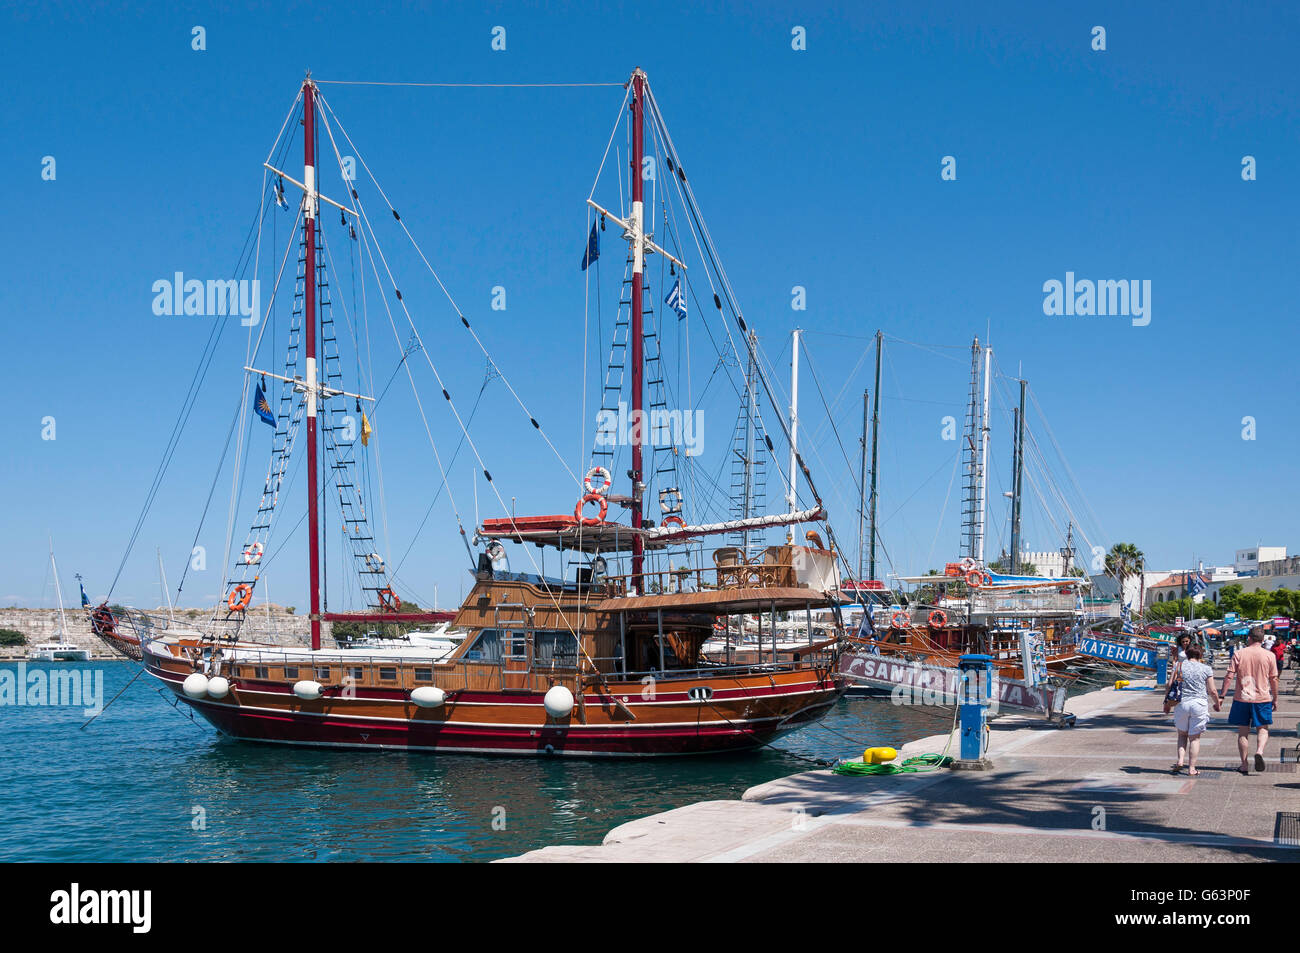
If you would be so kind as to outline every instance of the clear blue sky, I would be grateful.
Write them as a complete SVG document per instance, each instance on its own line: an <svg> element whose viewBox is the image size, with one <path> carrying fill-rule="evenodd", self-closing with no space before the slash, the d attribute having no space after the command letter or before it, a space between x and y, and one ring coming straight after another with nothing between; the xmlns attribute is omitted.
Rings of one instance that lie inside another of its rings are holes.
<svg viewBox="0 0 1300 953"><path fill-rule="evenodd" d="M788 331L799 324L854 466L869 335L879 326L892 338L887 347L880 510L885 543L897 571L923 571L957 552L959 477L946 504L954 444L940 440L942 416L963 414L970 337L990 332L1001 372L1026 376L1083 494L1072 499L1095 542L1136 541L1155 567L1230 562L1234 548L1260 543L1300 547L1296 473L1296 147L1300 13L1290 4L720 4L403 6L318 3L232 10L183 2L121 13L108 6L5 12L0 47L6 104L0 118L5 196L3 323L7 359L0 604L46 605L45 533L53 532L66 590L79 570L97 599L111 581L212 319L155 317L151 284L174 273L221 278L234 264L258 201L262 163L307 67L320 79L506 83L623 81L635 65L647 69L741 303L775 363L788 361ZM325 93L498 361L574 466L578 465L585 202L622 90L325 87ZM243 329L227 341L114 599L158 604L154 548L161 547L174 585L204 503L241 379ZM525 512L568 512L574 494L566 476L499 384L490 388L474 432L503 491ZM439 482L421 427L410 422L381 429L393 546L400 556ZM417 262L394 249L430 351L467 407L484 369ZM1151 280L1151 325L1136 328L1124 317L1045 317L1042 284L1069 271L1082 278ZM439 506L401 573L419 596L454 603L466 563L448 508ZM856 534L848 470L805 370L807 448L842 538ZM994 417L990 531L1003 540L1011 449L1006 416ZM271 583L275 602L307 604L301 559L284 560ZM1036 504L1027 504L1026 541L1034 549L1057 549L1056 527ZM215 554L225 533L225 476L203 537ZM705 424L719 452L736 409L717 402ZM188 582L184 602L197 605L218 590L218 567ZM457 437L426 379L440 448L449 456ZM453 489L472 520L472 471L463 453ZM1241 180L1242 156L1257 157L1258 181ZM508 289L507 311L488 309L495 285ZM791 311L792 286L807 288L808 310ZM940 180L944 155L957 158L957 181ZM1094 25L1107 29L1106 52L1089 49ZM792 27L807 28L807 51L791 50ZM495 25L507 27L507 51L490 49ZM191 50L192 26L206 28L206 51ZM43 417L57 419L57 440L41 440ZM1240 439L1245 416L1256 419L1257 440ZM45 155L57 160L55 181L41 179ZM254 452L249 474L257 484L266 455ZM479 485L482 516L499 513Z"/></svg>

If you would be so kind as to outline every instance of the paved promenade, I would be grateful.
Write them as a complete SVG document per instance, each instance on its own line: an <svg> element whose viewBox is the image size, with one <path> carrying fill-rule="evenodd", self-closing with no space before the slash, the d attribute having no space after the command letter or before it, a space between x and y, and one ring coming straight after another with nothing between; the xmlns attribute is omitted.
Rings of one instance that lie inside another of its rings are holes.
<svg viewBox="0 0 1300 953"><path fill-rule="evenodd" d="M836 776L827 770L810 771L750 788L739 801L707 801L626 823L612 830L599 846L553 846L505 862L899 862L1300 861L1300 774L1295 771L1300 700L1293 671L1285 671L1263 774L1238 775L1235 731L1224 724L1227 712L1214 713L1201 745L1199 778L1170 775L1176 756L1176 731L1161 710L1162 692L1104 689L1071 699L1066 708L1078 717L1075 728L1053 728L1040 719L1004 716L992 722L989 771L942 771L876 778ZM898 757L943 750L946 735L906 744Z"/></svg>

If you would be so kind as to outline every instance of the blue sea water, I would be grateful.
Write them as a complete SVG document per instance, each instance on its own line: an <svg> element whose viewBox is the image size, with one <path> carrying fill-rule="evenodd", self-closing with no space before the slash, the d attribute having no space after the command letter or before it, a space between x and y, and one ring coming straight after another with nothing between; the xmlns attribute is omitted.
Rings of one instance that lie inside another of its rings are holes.
<svg viewBox="0 0 1300 953"><path fill-rule="evenodd" d="M101 671L105 703L125 687L123 695L88 725L81 707L0 705L0 861L486 861L553 844L597 844L611 828L632 819L704 799L736 798L752 785L811 768L802 758L856 757L866 745L893 744L948 730L952 715L900 707L874 699L842 699L825 720L779 740L779 748L722 757L622 760L509 758L301 749L230 741L171 705L153 680L128 662L28 663L28 668Z"/></svg>

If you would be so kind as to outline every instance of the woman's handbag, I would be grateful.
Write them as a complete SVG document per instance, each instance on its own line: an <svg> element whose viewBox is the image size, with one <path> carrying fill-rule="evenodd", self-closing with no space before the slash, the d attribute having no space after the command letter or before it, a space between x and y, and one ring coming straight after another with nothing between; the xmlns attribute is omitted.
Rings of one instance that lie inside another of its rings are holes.
<svg viewBox="0 0 1300 953"><path fill-rule="evenodd" d="M1181 662L1175 669L1174 674L1166 693L1164 701L1164 708L1166 715L1172 706L1180 702L1182 699L1183 688L1181 680Z"/></svg>

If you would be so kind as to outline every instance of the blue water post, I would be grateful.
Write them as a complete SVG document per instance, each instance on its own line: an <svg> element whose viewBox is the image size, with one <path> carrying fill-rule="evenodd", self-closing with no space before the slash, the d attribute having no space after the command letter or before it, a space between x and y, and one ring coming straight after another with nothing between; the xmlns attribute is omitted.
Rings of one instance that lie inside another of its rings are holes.
<svg viewBox="0 0 1300 953"><path fill-rule="evenodd" d="M992 656L983 654L966 654L959 658L958 667L961 674L962 697L960 707L960 761L971 763L979 762L983 759L985 732L989 703L991 699L992 669Z"/></svg>
<svg viewBox="0 0 1300 953"><path fill-rule="evenodd" d="M1165 686L1167 683L1168 667L1168 656L1163 652L1157 652L1156 667L1156 682L1157 686Z"/></svg>

